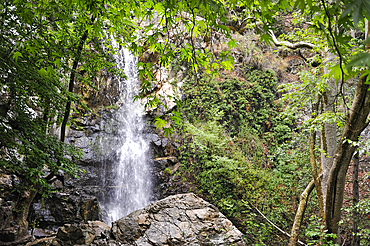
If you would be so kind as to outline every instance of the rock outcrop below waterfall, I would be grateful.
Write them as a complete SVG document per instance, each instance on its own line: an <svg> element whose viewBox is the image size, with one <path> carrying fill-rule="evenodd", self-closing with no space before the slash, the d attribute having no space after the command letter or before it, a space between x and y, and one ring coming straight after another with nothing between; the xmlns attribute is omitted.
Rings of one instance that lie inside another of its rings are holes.
<svg viewBox="0 0 370 246"><path fill-rule="evenodd" d="M183 194L171 196L151 204L144 209L138 210L112 224L111 235L117 242L132 245L196 245L245 245L242 234L216 207L191 193Z"/></svg>
<svg viewBox="0 0 370 246"><path fill-rule="evenodd" d="M74 245L104 245L147 246L156 245L160 246L177 245L231 245L240 246L245 245L243 235L216 207L191 193L171 196L153 203L142 209L136 211L125 217L113 222L112 228L101 222L89 222L88 224L72 225L66 225L60 228L56 236L39 240L28 244L28 246L44 246L55 245L59 246Z"/></svg>

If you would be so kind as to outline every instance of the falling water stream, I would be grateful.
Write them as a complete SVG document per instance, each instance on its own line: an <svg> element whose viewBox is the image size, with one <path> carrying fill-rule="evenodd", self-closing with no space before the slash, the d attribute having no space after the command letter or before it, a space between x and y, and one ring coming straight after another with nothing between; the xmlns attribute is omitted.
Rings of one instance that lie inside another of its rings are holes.
<svg viewBox="0 0 370 246"><path fill-rule="evenodd" d="M148 164L149 143L143 136L143 132L145 127L144 114L144 110L139 101L133 101L133 97L139 92L139 81L136 68L137 60L127 49L120 49L119 54L115 55L117 66L122 69L127 78L117 78L119 81L119 88L121 95L121 105L117 110L118 129L116 133L118 136L118 143L115 150L115 158L111 166L110 174L114 181L106 191L110 194L105 194L105 198L102 204L106 211L106 215L105 222L108 224L123 217L136 210L144 207L149 204L151 195L151 176Z"/></svg>

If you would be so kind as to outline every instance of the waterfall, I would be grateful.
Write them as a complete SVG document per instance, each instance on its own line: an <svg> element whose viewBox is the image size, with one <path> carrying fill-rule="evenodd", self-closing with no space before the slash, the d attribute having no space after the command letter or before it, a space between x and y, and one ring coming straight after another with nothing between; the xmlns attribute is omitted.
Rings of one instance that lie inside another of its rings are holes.
<svg viewBox="0 0 370 246"><path fill-rule="evenodd" d="M109 185L106 181L105 193L101 204L105 212L104 220L108 224L123 217L136 210L144 207L149 204L152 190L151 174L149 168L149 142L143 136L143 132L145 128L144 113L144 109L139 100L134 102L133 98L139 91L140 84L136 69L137 59L127 50L122 48L115 56L118 68L122 69L127 78L116 77L119 81L119 89L122 96L120 106L116 113L117 127L115 134L117 143L114 147L115 156L107 166L110 170L106 170L105 175L111 176L106 178L110 180Z"/></svg>

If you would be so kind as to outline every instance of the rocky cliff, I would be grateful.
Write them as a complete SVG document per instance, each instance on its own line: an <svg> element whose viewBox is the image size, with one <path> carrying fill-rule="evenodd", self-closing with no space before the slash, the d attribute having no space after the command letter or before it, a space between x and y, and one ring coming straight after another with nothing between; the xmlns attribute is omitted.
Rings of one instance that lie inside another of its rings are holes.
<svg viewBox="0 0 370 246"><path fill-rule="evenodd" d="M242 233L214 206L191 193L178 195L171 196L153 203L142 209L136 211L125 217L113 222L112 229L100 222L89 222L88 224L76 225L67 225L59 229L56 236L40 240L27 244L27 246L46 246L53 245L57 246L78 245L111 245L141 246L198 245L217 245L222 246L231 245L240 246L245 245Z"/></svg>

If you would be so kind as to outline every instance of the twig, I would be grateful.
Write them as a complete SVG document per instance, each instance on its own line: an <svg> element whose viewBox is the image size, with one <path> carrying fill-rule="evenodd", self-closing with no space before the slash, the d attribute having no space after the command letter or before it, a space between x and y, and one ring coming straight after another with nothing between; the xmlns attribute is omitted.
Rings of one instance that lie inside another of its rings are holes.
<svg viewBox="0 0 370 246"><path fill-rule="evenodd" d="M339 64L341 72L342 77L341 81L340 92L342 95L342 97L345 107L349 108L346 103L345 98L343 86L344 82L343 83L345 74L343 67L343 58L341 53L340 52L338 42L336 42L331 25L331 21L330 14L326 5L325 4L325 0L321 0L323 6L327 17L328 17L328 30L333 43L333 45L339 57Z"/></svg>
<svg viewBox="0 0 370 246"><path fill-rule="evenodd" d="M259 210L251 203L248 200L248 202L258 213L274 227L280 232L285 235L289 237L290 239L291 235L280 228L272 222ZM302 245L306 246L306 244L299 240L298 239L298 243Z"/></svg>

